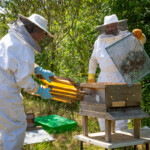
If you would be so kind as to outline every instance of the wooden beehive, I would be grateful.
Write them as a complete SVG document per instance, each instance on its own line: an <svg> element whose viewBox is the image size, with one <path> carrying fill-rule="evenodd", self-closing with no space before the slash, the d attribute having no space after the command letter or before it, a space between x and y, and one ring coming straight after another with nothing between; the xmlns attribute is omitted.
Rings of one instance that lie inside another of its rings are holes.
<svg viewBox="0 0 150 150"><path fill-rule="evenodd" d="M104 118L110 120L116 120L134 118L141 118L149 116L144 112L141 109L141 88L140 84L134 84L133 86L129 87L124 83L81 83L80 85L81 91L84 91L85 93L84 97L83 95L83 99L80 103L80 114L82 115L96 117Z"/></svg>

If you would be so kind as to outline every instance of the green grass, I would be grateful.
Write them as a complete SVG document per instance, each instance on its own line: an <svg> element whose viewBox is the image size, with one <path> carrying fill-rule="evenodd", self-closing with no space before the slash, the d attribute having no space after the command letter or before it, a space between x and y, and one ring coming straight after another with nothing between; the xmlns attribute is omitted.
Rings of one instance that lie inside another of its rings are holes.
<svg viewBox="0 0 150 150"><path fill-rule="evenodd" d="M75 131L73 131L57 134L51 134L52 137L55 138L55 141L49 142L45 142L38 144L28 145L24 146L24 150L79 150L80 148L80 143L78 140L74 139L75 135L83 134L82 133L82 117L83 116L79 115L79 103L73 104L67 104L55 101L49 101L41 100L38 98L34 96L25 96L28 98L24 98L24 102L25 112L31 112L35 114L35 117L41 116L48 115L56 114L69 119L77 121L77 127ZM89 117L88 125L89 133L95 133L100 131L98 123L97 118L93 118ZM85 143L84 144L84 150L104 150L104 148L100 148L100 147ZM138 150L143 150L145 149L145 145L139 145L138 148ZM128 123L129 128L132 128L133 122L132 124L132 120ZM131 147L127 147L126 150L132 150L135 148ZM119 150L123 150L121 149L116 149Z"/></svg>

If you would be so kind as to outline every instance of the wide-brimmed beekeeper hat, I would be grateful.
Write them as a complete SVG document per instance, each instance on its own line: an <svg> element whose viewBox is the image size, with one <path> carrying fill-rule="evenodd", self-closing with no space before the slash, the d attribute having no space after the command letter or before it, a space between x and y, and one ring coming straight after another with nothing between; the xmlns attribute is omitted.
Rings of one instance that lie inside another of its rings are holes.
<svg viewBox="0 0 150 150"><path fill-rule="evenodd" d="M106 16L104 18L104 25L106 25L114 23L118 23L119 21L117 16L115 15L117 14L112 14L114 15Z"/></svg>
<svg viewBox="0 0 150 150"><path fill-rule="evenodd" d="M48 22L45 18L40 15L36 14L33 14L29 17L28 18L20 14L19 13L19 17L20 17L25 20L27 20L34 24L47 33L48 36L54 38L54 36L47 30L47 26Z"/></svg>
<svg viewBox="0 0 150 150"><path fill-rule="evenodd" d="M122 20L118 20L118 16L117 18L116 14L111 14L113 15L105 16L104 19L104 24L102 25L96 26L96 30L97 29L101 32L105 31L104 30L104 27L109 24L115 23L119 23L118 24L119 29L123 31L128 29L127 20L127 19Z"/></svg>

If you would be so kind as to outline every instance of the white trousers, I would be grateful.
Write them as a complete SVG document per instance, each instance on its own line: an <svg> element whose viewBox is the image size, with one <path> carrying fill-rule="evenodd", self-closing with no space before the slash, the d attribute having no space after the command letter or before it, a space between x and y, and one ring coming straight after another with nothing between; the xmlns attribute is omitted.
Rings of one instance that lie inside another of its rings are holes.
<svg viewBox="0 0 150 150"><path fill-rule="evenodd" d="M127 125L128 120L118 120L116 121L115 122L115 130L127 129L128 128ZM98 120L100 128L101 131L105 131L105 119L99 118L98 119Z"/></svg>

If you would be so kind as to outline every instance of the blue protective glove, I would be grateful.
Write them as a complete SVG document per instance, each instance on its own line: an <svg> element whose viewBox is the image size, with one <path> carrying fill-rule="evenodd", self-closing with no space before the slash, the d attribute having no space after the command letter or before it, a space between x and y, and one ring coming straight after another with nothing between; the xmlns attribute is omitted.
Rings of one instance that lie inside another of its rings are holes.
<svg viewBox="0 0 150 150"><path fill-rule="evenodd" d="M43 69L42 67L36 67L35 69L35 73L38 74L42 75L47 81L51 83L51 80L48 78L55 75L51 72L51 71Z"/></svg>
<svg viewBox="0 0 150 150"><path fill-rule="evenodd" d="M44 99L52 99L52 96L49 91L52 89L48 88L44 88L46 89L42 88L41 87L40 85L39 88L37 92L35 94L41 95L40 96Z"/></svg>

